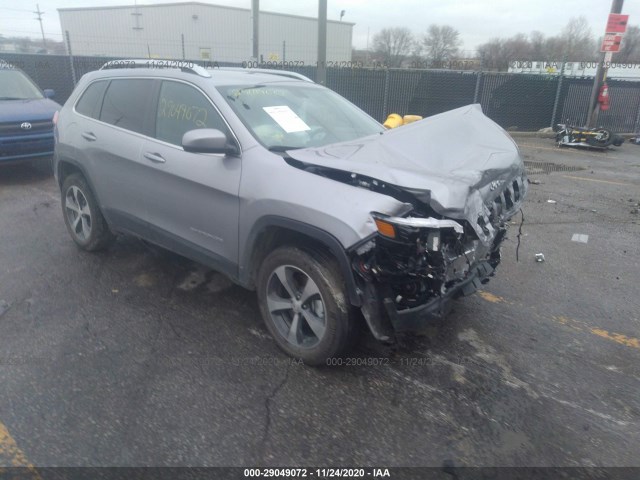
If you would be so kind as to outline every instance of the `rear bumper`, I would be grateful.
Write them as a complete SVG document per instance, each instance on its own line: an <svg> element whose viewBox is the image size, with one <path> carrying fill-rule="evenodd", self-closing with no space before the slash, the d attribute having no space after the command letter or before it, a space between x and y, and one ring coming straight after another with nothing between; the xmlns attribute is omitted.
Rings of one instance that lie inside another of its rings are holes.
<svg viewBox="0 0 640 480"><path fill-rule="evenodd" d="M457 297L471 295L484 283L488 282L488 277L493 274L494 269L488 262L484 261L474 266L470 271L467 278L446 291L442 296L437 297L423 305L409 309L397 310L394 301L389 298L384 299L383 303L392 326L396 333L412 332L417 333L425 330L435 320L443 319L451 309L452 303Z"/></svg>

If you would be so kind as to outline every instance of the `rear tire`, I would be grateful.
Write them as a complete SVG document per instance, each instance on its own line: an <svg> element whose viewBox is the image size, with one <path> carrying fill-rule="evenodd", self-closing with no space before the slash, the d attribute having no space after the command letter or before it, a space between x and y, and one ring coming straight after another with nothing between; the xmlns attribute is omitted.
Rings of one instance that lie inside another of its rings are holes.
<svg viewBox="0 0 640 480"><path fill-rule="evenodd" d="M79 174L71 174L65 180L62 187L62 207L65 224L74 242L82 249L88 251L97 251L105 249L113 243L115 237L111 232L100 210L92 192L83 176Z"/></svg>
<svg viewBox="0 0 640 480"><path fill-rule="evenodd" d="M260 310L269 331L280 348L292 357L302 360L305 364L317 366L331 364L331 359L342 355L350 345L354 332L354 322L344 280L335 261L330 257L320 252L307 252L295 247L286 246L276 249L267 256L260 267L256 283Z"/></svg>

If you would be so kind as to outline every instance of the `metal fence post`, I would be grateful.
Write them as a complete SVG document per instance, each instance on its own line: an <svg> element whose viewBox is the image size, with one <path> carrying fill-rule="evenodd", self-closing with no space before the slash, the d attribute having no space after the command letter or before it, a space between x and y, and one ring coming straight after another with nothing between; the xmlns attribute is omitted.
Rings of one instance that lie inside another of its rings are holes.
<svg viewBox="0 0 640 480"><path fill-rule="evenodd" d="M639 101L638 108L634 128L634 132L632 133L639 134L640 134L640 103Z"/></svg>
<svg viewBox="0 0 640 480"><path fill-rule="evenodd" d="M474 104L479 103L480 85L481 83L482 71L478 71L477 74L474 96L473 102Z"/></svg>
<svg viewBox="0 0 640 480"><path fill-rule="evenodd" d="M385 121L387 116L388 108L389 93L390 75L390 70L388 67L385 72L385 79L383 99L383 112L382 121Z"/></svg>
<svg viewBox="0 0 640 480"><path fill-rule="evenodd" d="M70 38L68 30L65 31L65 36L67 45L67 49L69 58L70 65L73 84L75 86L77 82L76 75L73 58L70 41Z"/></svg>
<svg viewBox="0 0 640 480"><path fill-rule="evenodd" d="M562 86L564 75L565 67L567 59L567 55L563 59L561 70L554 102L550 127L553 128L555 124L556 115L560 97Z"/></svg>

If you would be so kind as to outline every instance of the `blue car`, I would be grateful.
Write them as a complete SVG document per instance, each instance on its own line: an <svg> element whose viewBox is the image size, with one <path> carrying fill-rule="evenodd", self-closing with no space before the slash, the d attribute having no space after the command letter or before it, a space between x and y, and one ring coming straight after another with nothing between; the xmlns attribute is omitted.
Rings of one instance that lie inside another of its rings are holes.
<svg viewBox="0 0 640 480"><path fill-rule="evenodd" d="M24 72L8 63L0 61L0 165L31 160L41 161L50 161L54 151L54 138L53 134L54 116L61 106L50 99L54 94L53 90L41 90Z"/></svg>

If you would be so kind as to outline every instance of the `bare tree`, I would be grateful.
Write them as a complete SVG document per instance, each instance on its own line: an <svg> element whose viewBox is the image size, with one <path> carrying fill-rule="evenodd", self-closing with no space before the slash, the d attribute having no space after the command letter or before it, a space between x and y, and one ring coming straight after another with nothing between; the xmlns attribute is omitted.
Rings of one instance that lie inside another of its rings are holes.
<svg viewBox="0 0 640 480"><path fill-rule="evenodd" d="M508 61L505 57L504 52L504 40L499 38L495 38L477 47L477 53L483 69L496 70L506 70L508 67Z"/></svg>
<svg viewBox="0 0 640 480"><path fill-rule="evenodd" d="M373 47L376 53L380 55L385 63L391 67L399 67L405 57L411 54L415 41L412 33L407 27L395 27L391 28L385 28L373 36Z"/></svg>
<svg viewBox="0 0 640 480"><path fill-rule="evenodd" d="M536 31L532 31L529 36L530 50L531 60L536 60L538 61L546 59L545 46L545 39L543 33Z"/></svg>
<svg viewBox="0 0 640 480"><path fill-rule="evenodd" d="M620 52L615 55L616 62L625 63L640 63L640 28L637 26L628 26L623 38Z"/></svg>
<svg viewBox="0 0 640 480"><path fill-rule="evenodd" d="M596 45L590 28L587 19L583 16L571 18L561 33L560 37L564 44L564 53L569 61L576 61L593 60L596 53Z"/></svg>
<svg viewBox="0 0 640 480"><path fill-rule="evenodd" d="M528 38L523 34L518 34L508 39L495 38L478 47L478 57L481 61L484 68L506 70L512 61L531 60L561 62L565 57L570 61L597 60L597 46L585 17L577 17L571 19L559 35L545 38L543 34L537 31L532 31ZM629 50L640 49L640 34L638 34L638 47L634 46L635 38L630 41Z"/></svg>
<svg viewBox="0 0 640 480"><path fill-rule="evenodd" d="M503 71L508 69L510 62L519 61L532 60L531 45L525 34L518 34L510 38L506 39L495 38L479 46L477 50L479 59L481 60L482 67L486 69Z"/></svg>
<svg viewBox="0 0 640 480"><path fill-rule="evenodd" d="M565 41L561 38L557 36L553 36L546 39L544 45L544 54L543 59L546 61L562 61L566 52L566 45Z"/></svg>
<svg viewBox="0 0 640 480"><path fill-rule="evenodd" d="M458 55L459 49L462 43L459 37L459 32L451 26L445 25L440 26L433 24L428 27L427 32L422 39L422 44L426 57L433 62L442 62L454 59Z"/></svg>
<svg viewBox="0 0 640 480"><path fill-rule="evenodd" d="M503 44L503 54L508 62L515 61L532 60L531 55L531 45L526 35L521 33L505 40Z"/></svg>

